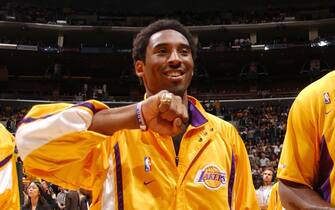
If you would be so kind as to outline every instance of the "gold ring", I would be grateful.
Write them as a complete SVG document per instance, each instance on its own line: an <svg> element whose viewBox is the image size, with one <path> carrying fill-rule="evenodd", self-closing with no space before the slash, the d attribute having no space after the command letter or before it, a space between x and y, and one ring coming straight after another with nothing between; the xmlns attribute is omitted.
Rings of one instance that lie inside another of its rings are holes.
<svg viewBox="0 0 335 210"><path fill-rule="evenodd" d="M164 92L161 96L160 99L160 103L165 104L170 104L172 101L173 94L168 92Z"/></svg>

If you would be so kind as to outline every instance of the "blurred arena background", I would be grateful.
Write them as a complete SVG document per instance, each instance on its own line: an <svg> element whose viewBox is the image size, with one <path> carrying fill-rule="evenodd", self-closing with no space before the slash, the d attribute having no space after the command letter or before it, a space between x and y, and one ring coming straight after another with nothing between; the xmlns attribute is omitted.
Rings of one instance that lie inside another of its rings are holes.
<svg viewBox="0 0 335 210"><path fill-rule="evenodd" d="M276 169L286 128L286 120L290 105L295 97L303 87L335 68L335 1L327 0L314 1L310 0L252 1L237 0L233 1L221 0L153 1L136 2L128 0L98 0L92 1L84 0L60 1L42 0L2 0L0 7L0 121L14 134L19 122L33 104L57 101L67 101L76 102L92 98L104 101L112 107L137 101L143 97L144 90L134 73L131 55L132 38L142 27L160 18L176 18L187 26L196 38L198 45L198 55L195 75L189 93L201 100L208 111L223 118L236 126L246 144L252 166L254 182L256 189L262 184L261 174L264 168L269 166ZM29 179L29 175L25 174L25 178Z"/></svg>

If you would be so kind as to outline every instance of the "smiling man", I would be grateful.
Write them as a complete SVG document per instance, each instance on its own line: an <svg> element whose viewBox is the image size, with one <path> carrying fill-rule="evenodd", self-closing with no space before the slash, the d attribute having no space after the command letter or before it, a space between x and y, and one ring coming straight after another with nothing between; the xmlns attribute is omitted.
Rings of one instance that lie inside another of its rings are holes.
<svg viewBox="0 0 335 210"><path fill-rule="evenodd" d="M24 119L16 134L20 152L28 172L66 188L81 188L92 190L93 199L91 209L219 209L258 209L256 197L252 181L249 161L243 142L235 128L230 124L206 112L195 98L187 95L187 89L190 84L194 69L194 60L196 56L196 47L191 35L185 27L175 20L159 20L145 28L134 38L133 49L133 59L136 73L143 81L147 95L144 100L132 105L110 109L102 103L94 100L74 105L62 103L58 104L34 106Z"/></svg>

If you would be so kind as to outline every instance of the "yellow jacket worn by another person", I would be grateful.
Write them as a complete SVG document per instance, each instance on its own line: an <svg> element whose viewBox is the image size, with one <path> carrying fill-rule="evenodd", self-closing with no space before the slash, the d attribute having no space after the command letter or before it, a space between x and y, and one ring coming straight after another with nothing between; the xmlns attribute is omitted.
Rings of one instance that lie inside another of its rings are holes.
<svg viewBox="0 0 335 210"><path fill-rule="evenodd" d="M15 153L15 143L14 138L6 129L1 123L0 126L0 209L7 210L20 210L20 202L18 182L16 166L16 160L17 156Z"/></svg>
<svg viewBox="0 0 335 210"><path fill-rule="evenodd" d="M268 204L268 210L285 210L285 208L283 208L281 203L278 189L278 182L272 186L272 188L269 199Z"/></svg>
<svg viewBox="0 0 335 210"><path fill-rule="evenodd" d="M76 105L62 103L47 105L34 106L24 119L16 134L18 146L27 171L31 174L67 188L82 188L92 190L93 199L91 209L163 209L167 210L184 209L210 209L215 210L234 209L238 210L247 209L253 210L258 208L251 176L250 166L244 145L236 129L230 124L206 112L195 98L189 97L188 109L190 120L190 124L183 137L180 147L179 156L176 157L172 138L168 136L162 136L150 130L144 131L137 129L116 131L112 136L106 136L89 130L93 114L108 107L100 102L92 100Z"/></svg>
<svg viewBox="0 0 335 210"><path fill-rule="evenodd" d="M301 91L293 103L288 117L287 130L278 168L277 178L305 185L319 193L322 199L335 206L335 192L334 188L335 178L334 162L335 158L335 138L334 131L335 105L335 71L332 71L320 79L314 82Z"/></svg>

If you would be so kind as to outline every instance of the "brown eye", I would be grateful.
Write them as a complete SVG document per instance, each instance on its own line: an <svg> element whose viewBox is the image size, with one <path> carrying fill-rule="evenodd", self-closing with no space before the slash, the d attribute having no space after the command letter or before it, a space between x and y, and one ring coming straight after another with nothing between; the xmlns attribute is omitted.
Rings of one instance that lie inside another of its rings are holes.
<svg viewBox="0 0 335 210"><path fill-rule="evenodd" d="M189 55L190 51L190 49L186 48L182 48L180 51L181 54L185 56Z"/></svg>
<svg viewBox="0 0 335 210"><path fill-rule="evenodd" d="M157 51L158 54L165 54L169 51L167 49L162 47L163 48L159 48Z"/></svg>

